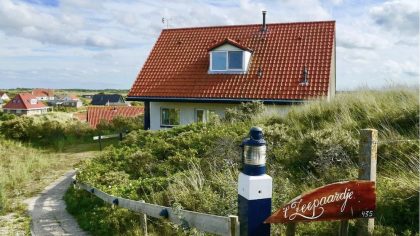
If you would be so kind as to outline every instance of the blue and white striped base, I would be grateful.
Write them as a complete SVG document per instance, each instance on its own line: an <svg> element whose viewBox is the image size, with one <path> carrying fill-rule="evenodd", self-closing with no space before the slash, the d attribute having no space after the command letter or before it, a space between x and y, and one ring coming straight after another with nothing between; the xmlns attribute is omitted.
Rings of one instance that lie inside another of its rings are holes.
<svg viewBox="0 0 420 236"><path fill-rule="evenodd" d="M238 194L238 201L240 228L241 235L252 236L270 236L270 225L262 223L271 215L272 186L272 178L266 174L257 176L251 176L241 173L239 174Z"/></svg>

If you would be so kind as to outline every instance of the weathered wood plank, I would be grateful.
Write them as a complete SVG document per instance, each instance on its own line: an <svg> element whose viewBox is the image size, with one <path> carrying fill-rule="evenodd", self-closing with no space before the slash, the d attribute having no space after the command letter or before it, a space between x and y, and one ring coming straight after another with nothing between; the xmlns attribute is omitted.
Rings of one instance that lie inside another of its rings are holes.
<svg viewBox="0 0 420 236"><path fill-rule="evenodd" d="M183 210L179 210L169 209L169 220L172 222L177 224L196 228L203 231L220 235L231 235L230 228L231 223L229 217L225 217L212 215L207 214Z"/></svg>
<svg viewBox="0 0 420 236"><path fill-rule="evenodd" d="M166 219L176 224L189 228L195 228L201 231L221 235L232 235L231 227L232 223L230 217L219 216L183 210L174 209L154 204L146 203L140 201L136 201L119 197L117 197L107 194L100 190L83 183L76 184L81 188L89 192L93 190L93 194L111 205L115 199L118 199L118 206L124 208L131 210L138 213L145 214L152 217ZM166 210L167 217L163 214ZM235 225L240 223L234 223Z"/></svg>
<svg viewBox="0 0 420 236"><path fill-rule="evenodd" d="M362 129L360 133L359 150L359 180L368 180L376 182L377 160L377 149L378 135L378 131L374 129ZM373 235L374 227L374 217L369 219L358 219L356 222L357 231L357 235L365 236L366 235Z"/></svg>
<svg viewBox="0 0 420 236"><path fill-rule="evenodd" d="M109 135L94 136L93 139L94 140L98 140L100 136L102 140L103 139L107 139L111 138L120 137L120 134L111 134ZM125 136L124 133L123 136Z"/></svg>

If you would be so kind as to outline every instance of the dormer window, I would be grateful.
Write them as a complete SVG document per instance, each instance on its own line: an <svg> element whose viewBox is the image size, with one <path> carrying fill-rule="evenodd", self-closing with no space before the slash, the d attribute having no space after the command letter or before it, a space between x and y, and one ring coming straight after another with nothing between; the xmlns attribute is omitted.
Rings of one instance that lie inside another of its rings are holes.
<svg viewBox="0 0 420 236"><path fill-rule="evenodd" d="M209 49L210 53L210 58L209 73L219 74L222 73L231 74L242 73L246 73L249 62L251 55L251 50L238 44L239 43L229 39L227 39L219 43Z"/></svg>
<svg viewBox="0 0 420 236"><path fill-rule="evenodd" d="M212 52L211 53L211 70L214 71L221 71L238 70L243 71L244 65L243 51L214 51Z"/></svg>

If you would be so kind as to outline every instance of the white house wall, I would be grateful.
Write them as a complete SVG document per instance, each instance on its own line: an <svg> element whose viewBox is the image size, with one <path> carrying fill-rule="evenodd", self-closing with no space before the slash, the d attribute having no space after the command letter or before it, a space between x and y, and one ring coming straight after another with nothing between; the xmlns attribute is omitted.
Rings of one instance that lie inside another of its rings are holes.
<svg viewBox="0 0 420 236"><path fill-rule="evenodd" d="M150 130L157 130L161 129L161 113L160 115L161 108L171 108L180 109L180 124L183 125L189 124L195 122L195 109L213 110L221 119L225 116L225 109L234 107L240 104L233 104L211 103L192 103L170 102L150 102ZM291 106L284 105L266 105L266 112L270 114L275 114L283 116L286 115Z"/></svg>
<svg viewBox="0 0 420 236"><path fill-rule="evenodd" d="M161 121L160 112L161 108L171 108L180 109L180 124L183 125L189 124L195 122L195 109L213 110L219 117L223 118L225 114L225 109L229 107L234 107L236 104L225 104L203 103L190 103L168 102L150 102L150 130L156 130L161 129Z"/></svg>

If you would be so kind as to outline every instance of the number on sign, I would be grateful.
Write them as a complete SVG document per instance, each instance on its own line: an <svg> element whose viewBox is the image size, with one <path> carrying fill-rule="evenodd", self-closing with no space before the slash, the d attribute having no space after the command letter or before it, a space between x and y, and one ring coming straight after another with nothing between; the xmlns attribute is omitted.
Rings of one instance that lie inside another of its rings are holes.
<svg viewBox="0 0 420 236"><path fill-rule="evenodd" d="M367 218L373 217L373 211L363 211L361 212L362 216L362 217Z"/></svg>

